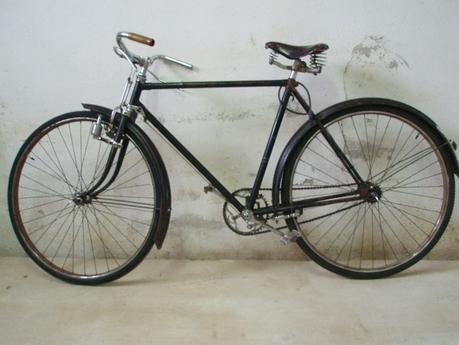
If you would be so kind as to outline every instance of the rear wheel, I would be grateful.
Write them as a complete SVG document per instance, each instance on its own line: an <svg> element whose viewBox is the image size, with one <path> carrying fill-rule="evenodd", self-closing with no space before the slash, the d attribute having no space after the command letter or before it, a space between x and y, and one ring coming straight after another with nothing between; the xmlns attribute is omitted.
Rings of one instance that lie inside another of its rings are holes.
<svg viewBox="0 0 459 345"><path fill-rule="evenodd" d="M394 106L361 105L351 110L338 111L323 119L323 124L363 179L369 192L363 199L313 208L306 208L298 219L288 221L289 229L298 229L302 235L297 242L305 253L322 266L336 273L353 278L379 278L399 272L411 266L427 254L437 242L447 226L454 203L454 178L444 141L431 126L414 114ZM357 186L317 127L308 132L294 151L284 171L282 186L282 199L285 204L296 200L356 190Z"/></svg>
<svg viewBox="0 0 459 345"><path fill-rule="evenodd" d="M10 216L17 236L24 249L38 265L56 277L72 283L93 284L111 281L129 272L143 259L152 247L160 216L159 207L161 191L158 179L161 174L156 160L146 141L143 133L134 125L127 125L124 141L127 145L124 161L116 178L108 188L96 196L84 195L101 177L111 150L116 150L118 158L120 150L104 142L93 139L90 133L98 114L90 112L75 112L56 117L38 128L26 141L18 153L11 172L9 186L9 202ZM117 158L115 158L111 171L116 167Z"/></svg>

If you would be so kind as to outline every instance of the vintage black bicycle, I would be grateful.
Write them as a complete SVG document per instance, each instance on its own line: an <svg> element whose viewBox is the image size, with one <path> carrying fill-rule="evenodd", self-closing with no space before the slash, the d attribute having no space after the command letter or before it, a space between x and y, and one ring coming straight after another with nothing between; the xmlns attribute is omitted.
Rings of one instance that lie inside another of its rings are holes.
<svg viewBox="0 0 459 345"><path fill-rule="evenodd" d="M168 176L163 161L154 144L136 122L141 118L158 132L210 183L208 189L224 197L223 218L229 228L240 235L256 235L268 232L278 235L284 243L295 242L311 258L326 269L350 278L380 278L399 272L411 266L427 254L441 237L449 221L454 204L455 176L459 172L452 142L448 141L432 120L419 111L403 103L381 98L360 98L336 104L316 114L311 109L309 92L296 78L298 73L319 74L324 66L324 53L329 47L324 44L293 46L276 42L265 44L271 51L269 63L290 71L289 79L273 80L191 82L146 82L154 61L163 60L188 68L192 65L165 55L141 57L126 49L123 38L152 46L155 40L133 33L119 32L115 53L126 60L132 68L119 106L114 109L83 103L84 110L57 116L36 129L22 146L14 162L10 177L8 195L10 216L18 239L29 256L42 268L57 278L73 283L94 284L112 281L131 271L147 254L154 244L161 249L168 228L171 211L171 196ZM141 92L151 90L232 87L279 87L279 106L253 186L231 192L182 145L140 101ZM308 116L307 120L292 137L284 149L277 164L271 188L262 188L262 181L286 110ZM278 54L293 62L288 66L277 61ZM292 97L302 107L302 111L291 109Z"/></svg>

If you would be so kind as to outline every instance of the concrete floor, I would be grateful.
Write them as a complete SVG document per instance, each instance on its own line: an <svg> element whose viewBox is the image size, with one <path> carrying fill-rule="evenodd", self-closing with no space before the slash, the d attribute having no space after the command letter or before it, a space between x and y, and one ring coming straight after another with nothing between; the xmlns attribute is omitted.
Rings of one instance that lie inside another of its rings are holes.
<svg viewBox="0 0 459 345"><path fill-rule="evenodd" d="M408 271L391 278L373 281L354 281L331 274L311 262L271 261L205 261L147 260L129 275L114 283L95 287L74 286L55 280L36 267L28 258L0 258L0 344L200 344L459 344L459 261L423 261Z"/></svg>

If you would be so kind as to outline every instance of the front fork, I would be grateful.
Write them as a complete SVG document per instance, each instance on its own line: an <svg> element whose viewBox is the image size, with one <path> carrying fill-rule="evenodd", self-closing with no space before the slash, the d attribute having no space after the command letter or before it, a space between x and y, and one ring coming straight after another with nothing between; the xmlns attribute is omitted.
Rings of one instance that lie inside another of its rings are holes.
<svg viewBox="0 0 459 345"><path fill-rule="evenodd" d="M105 142L111 146L110 150L103 172L94 185L89 189L81 194L82 197L96 198L97 195L108 189L117 177L121 169L125 157L129 142L125 135L125 130L127 123L133 115L133 111L128 108L122 112L117 128L114 125L114 121L117 114L115 110L113 111L111 121L111 128L107 138L103 137L104 126L102 120L103 115L99 115L97 120L92 129L91 133L94 138ZM110 178L108 178L111 170L114 165L115 167ZM114 163L117 156L116 166L115 163Z"/></svg>

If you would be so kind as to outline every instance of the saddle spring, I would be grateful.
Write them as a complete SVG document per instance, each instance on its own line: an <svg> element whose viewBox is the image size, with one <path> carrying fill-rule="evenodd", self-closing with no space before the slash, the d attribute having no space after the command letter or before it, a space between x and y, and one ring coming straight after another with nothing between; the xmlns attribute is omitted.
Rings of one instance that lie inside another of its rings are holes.
<svg viewBox="0 0 459 345"><path fill-rule="evenodd" d="M318 70L319 74L321 70L325 65L326 59L326 55L325 53L321 53L317 54L318 53L314 53L310 55L309 62L309 68L311 69Z"/></svg>
<svg viewBox="0 0 459 345"><path fill-rule="evenodd" d="M274 64L274 62L276 62L278 55L276 52L272 51L271 51L269 55L269 59L268 61L270 65Z"/></svg>

